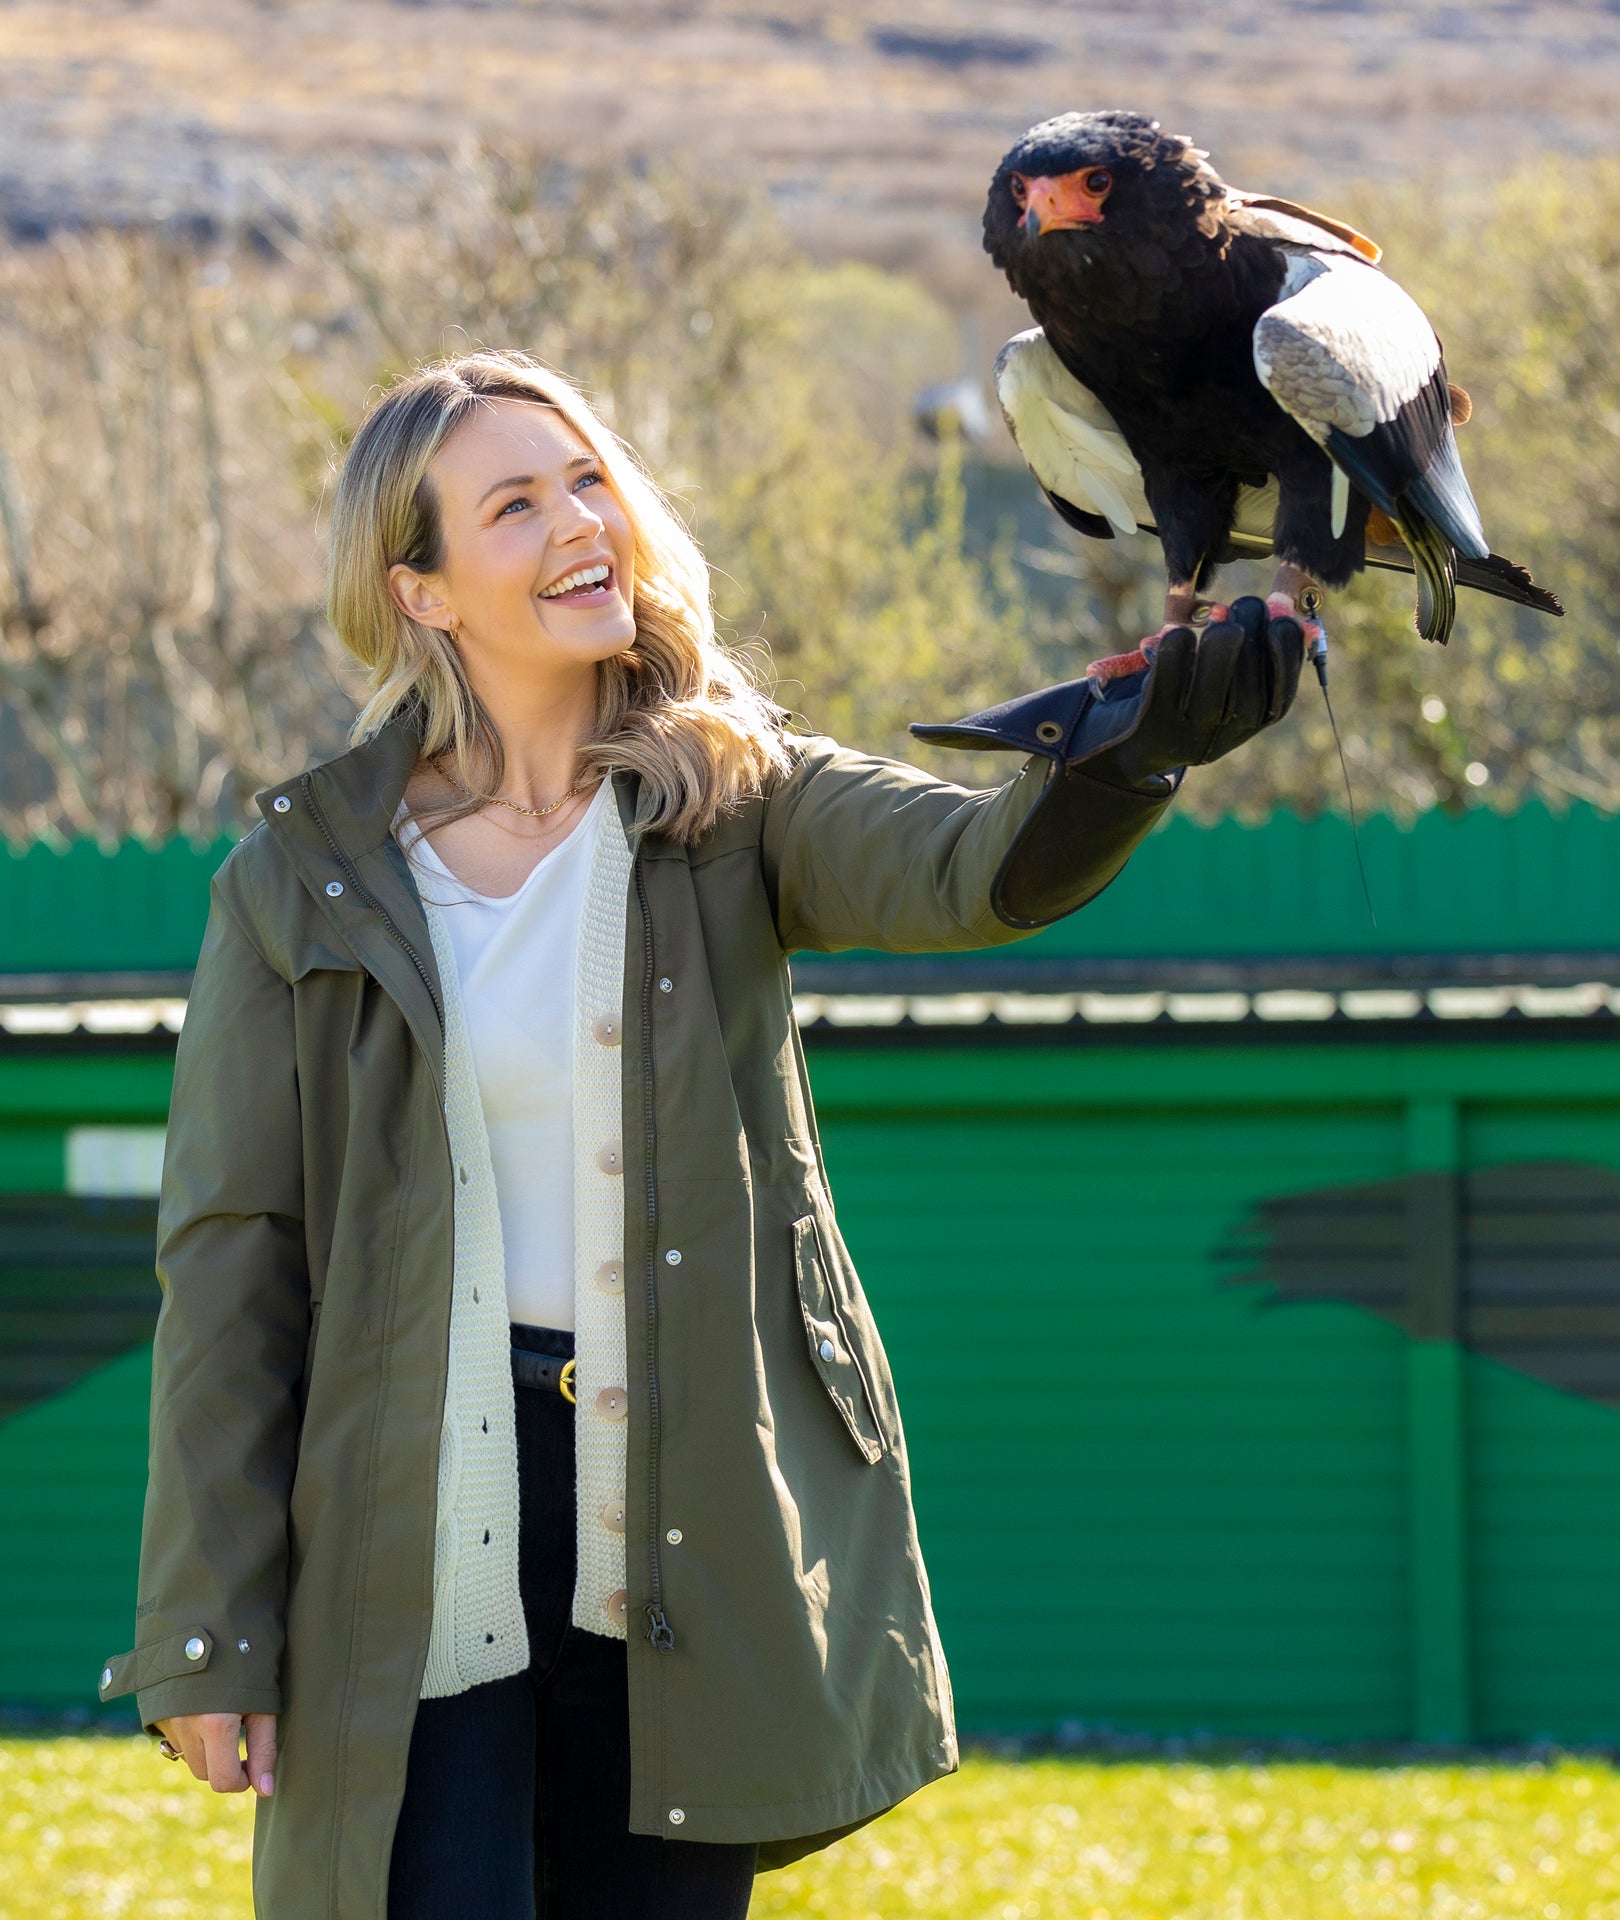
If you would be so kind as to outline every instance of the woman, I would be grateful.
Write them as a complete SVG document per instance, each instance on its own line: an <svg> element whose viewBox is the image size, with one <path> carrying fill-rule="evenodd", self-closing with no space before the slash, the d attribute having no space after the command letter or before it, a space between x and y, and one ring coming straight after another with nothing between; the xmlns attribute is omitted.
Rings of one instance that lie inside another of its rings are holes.
<svg viewBox="0 0 1620 1920"><path fill-rule="evenodd" d="M915 1532L900 1419L883 1350L829 1201L790 999L789 950L964 948L1013 939L1098 893L1166 806L1185 764L1215 757L1281 715L1298 684L1300 631L1251 601L1203 635L1167 635L1151 670L1099 700L1078 681L934 733L1023 750L1028 764L998 791L974 792L786 730L715 639L703 559L655 487L569 384L521 355L477 354L420 370L383 396L349 450L334 508L331 613L372 689L349 752L259 797L264 819L221 867L179 1053L158 1234L162 1289L136 1648L104 1669L102 1697L136 1690L143 1721L217 1791L257 1791L256 1911L276 1917L741 1916L754 1872L823 1846L958 1765L950 1695Z"/></svg>

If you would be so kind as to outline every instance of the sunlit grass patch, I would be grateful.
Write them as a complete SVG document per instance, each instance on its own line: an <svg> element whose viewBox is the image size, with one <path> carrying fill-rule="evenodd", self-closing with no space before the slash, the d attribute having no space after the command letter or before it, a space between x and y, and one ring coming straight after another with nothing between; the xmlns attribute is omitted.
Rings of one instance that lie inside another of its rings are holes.
<svg viewBox="0 0 1620 1920"><path fill-rule="evenodd" d="M214 1795L193 1779L181 1764L162 1761L149 1737L0 1739L0 1911L7 1920L99 1920L122 1915L147 1920L248 1920L252 1814L246 1796Z"/></svg>
<svg viewBox="0 0 1620 1920"><path fill-rule="evenodd" d="M754 1915L835 1915L842 1920L1232 1920L1620 1920L1620 1776L1603 1764L1569 1761L1546 1767L1412 1766L1372 1769L1320 1764L1230 1764L1048 1760L1019 1763L969 1760L961 1775L923 1793L893 1817L845 1841L825 1867L815 1862L760 1881Z"/></svg>
<svg viewBox="0 0 1620 1920"><path fill-rule="evenodd" d="M882 1920L1620 1920L1620 1773L1598 1761L1568 1759L1543 1765L1435 1764L1364 1768L1328 1764L1065 1759L1020 1762L973 1757L962 1771L828 1852L758 1881L751 1915ZM127 1915L153 1920L248 1920L252 1808L246 1797L214 1796L157 1758L146 1739L70 1738L0 1740L0 1909L8 1920L88 1920Z"/></svg>

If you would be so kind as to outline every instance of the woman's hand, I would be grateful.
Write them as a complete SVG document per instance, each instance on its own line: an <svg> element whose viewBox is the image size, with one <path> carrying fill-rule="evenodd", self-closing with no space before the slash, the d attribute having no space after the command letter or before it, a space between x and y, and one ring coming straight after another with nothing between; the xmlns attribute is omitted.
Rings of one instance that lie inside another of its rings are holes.
<svg viewBox="0 0 1620 1920"><path fill-rule="evenodd" d="M217 1713L176 1716L154 1723L171 1746L177 1748L196 1778L207 1782L217 1792L240 1792L250 1788L262 1797L270 1797L274 1789L273 1771L276 1755L276 1715L263 1713L237 1714ZM240 1751L245 1733L246 1765Z"/></svg>

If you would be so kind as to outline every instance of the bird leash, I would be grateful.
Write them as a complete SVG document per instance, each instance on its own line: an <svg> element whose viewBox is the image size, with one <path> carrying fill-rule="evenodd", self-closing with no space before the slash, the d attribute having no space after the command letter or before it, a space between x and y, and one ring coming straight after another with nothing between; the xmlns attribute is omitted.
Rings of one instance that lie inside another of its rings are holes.
<svg viewBox="0 0 1620 1920"><path fill-rule="evenodd" d="M1315 596L1302 596L1302 609L1306 614L1307 654L1322 690L1345 789L1348 814L1357 868L1372 925L1376 928L1377 920L1359 839L1359 825L1352 786L1341 738L1334 715L1328 684L1328 640L1318 609L1307 602Z"/></svg>

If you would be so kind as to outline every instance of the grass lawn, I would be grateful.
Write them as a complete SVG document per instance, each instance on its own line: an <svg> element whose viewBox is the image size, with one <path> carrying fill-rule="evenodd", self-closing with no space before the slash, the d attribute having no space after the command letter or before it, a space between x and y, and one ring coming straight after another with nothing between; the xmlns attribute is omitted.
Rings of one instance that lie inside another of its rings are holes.
<svg viewBox="0 0 1620 1920"><path fill-rule="evenodd" d="M1329 1764L1059 1759L1018 1762L971 1757L960 1775L927 1790L890 1817L797 1868L761 1877L750 1916L829 1916L831 1920L1384 1920L1620 1920L1620 1772L1594 1760L1511 1767L1484 1764L1354 1767ZM128 1915L144 1920L247 1920L251 1809L243 1798L217 1798L156 1758L145 1738L0 1739L0 1909L8 1920L86 1920Z"/></svg>

